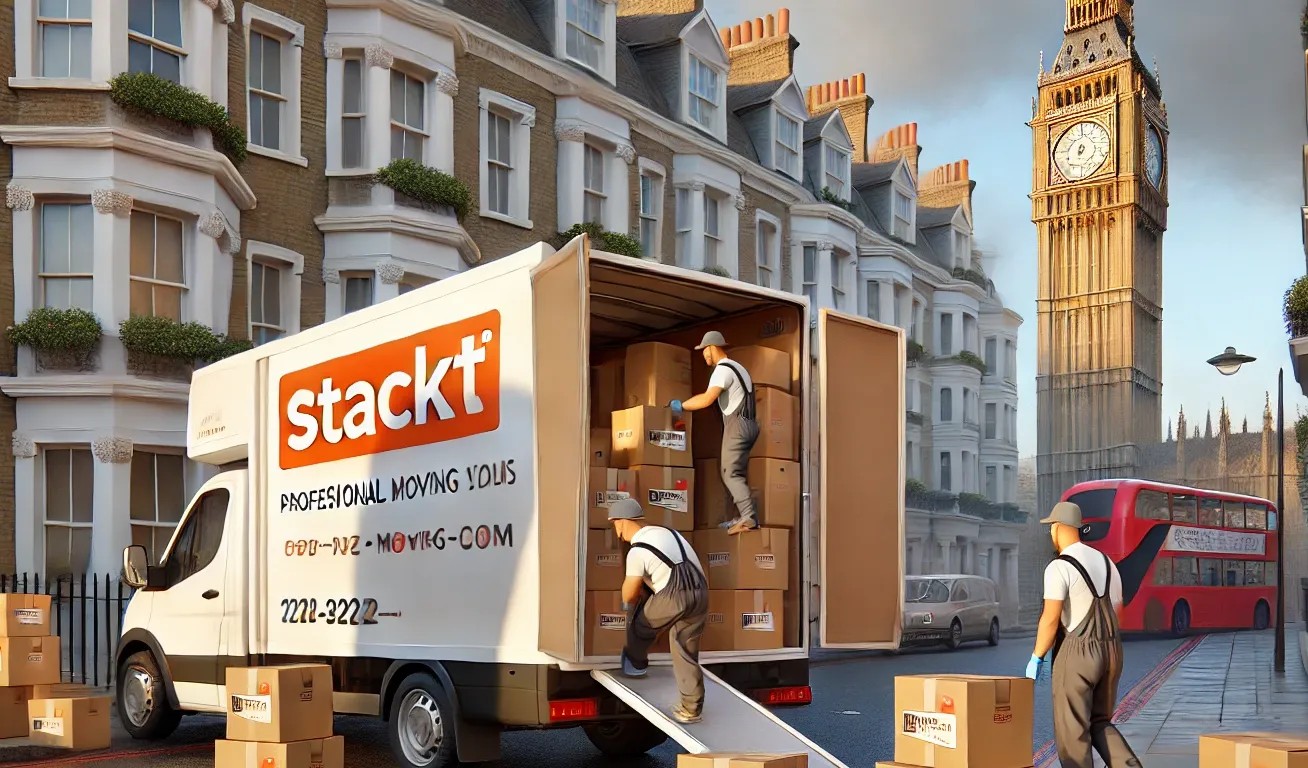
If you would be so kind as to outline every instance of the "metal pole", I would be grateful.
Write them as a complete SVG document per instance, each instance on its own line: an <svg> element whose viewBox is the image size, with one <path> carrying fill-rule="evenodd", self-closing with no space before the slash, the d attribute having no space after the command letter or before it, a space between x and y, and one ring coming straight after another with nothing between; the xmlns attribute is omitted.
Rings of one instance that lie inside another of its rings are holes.
<svg viewBox="0 0 1308 768"><path fill-rule="evenodd" d="M1285 435L1284 418L1283 385L1283 367L1278 370L1278 430L1277 511L1277 599L1274 656L1274 670L1278 673L1285 673L1285 617L1284 606L1285 596L1283 554L1284 556L1284 457L1285 453L1284 440Z"/></svg>

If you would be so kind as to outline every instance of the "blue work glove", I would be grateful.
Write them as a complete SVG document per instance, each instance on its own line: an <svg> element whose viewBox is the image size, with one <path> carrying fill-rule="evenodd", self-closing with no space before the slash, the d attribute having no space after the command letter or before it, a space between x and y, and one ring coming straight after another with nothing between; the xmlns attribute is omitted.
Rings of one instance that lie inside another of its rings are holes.
<svg viewBox="0 0 1308 768"><path fill-rule="evenodd" d="M623 601L622 606L622 610L625 612L630 612L632 609L632 604Z"/></svg>
<svg viewBox="0 0 1308 768"><path fill-rule="evenodd" d="M669 404L669 407L675 412L680 414L683 410L683 403L679 400L672 400Z"/></svg>
<svg viewBox="0 0 1308 768"><path fill-rule="evenodd" d="M1038 656L1032 655L1027 666L1025 676L1030 679L1034 680L1038 680L1042 671L1043 666L1045 662L1043 658Z"/></svg>

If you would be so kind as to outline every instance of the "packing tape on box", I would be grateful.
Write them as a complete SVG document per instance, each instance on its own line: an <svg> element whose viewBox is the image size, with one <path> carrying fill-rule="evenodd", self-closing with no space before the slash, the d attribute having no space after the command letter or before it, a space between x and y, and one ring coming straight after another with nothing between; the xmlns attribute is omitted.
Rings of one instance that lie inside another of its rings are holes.
<svg viewBox="0 0 1308 768"><path fill-rule="evenodd" d="M923 704L926 711L935 711L936 690L937 682L935 678L929 678L925 680L924 689L924 700ZM936 745L926 741L925 760L928 766L935 766L935 759Z"/></svg>
<svg viewBox="0 0 1308 768"><path fill-rule="evenodd" d="M1250 768L1252 744L1251 742L1240 742L1235 744L1235 759L1233 768Z"/></svg>

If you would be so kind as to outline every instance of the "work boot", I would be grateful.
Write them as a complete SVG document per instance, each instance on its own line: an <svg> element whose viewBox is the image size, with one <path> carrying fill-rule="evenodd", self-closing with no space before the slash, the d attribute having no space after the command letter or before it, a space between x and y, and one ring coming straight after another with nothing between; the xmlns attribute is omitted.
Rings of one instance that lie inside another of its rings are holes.
<svg viewBox="0 0 1308 768"><path fill-rule="evenodd" d="M625 649L621 655L621 667L623 675L630 678L642 678L647 675L647 669L637 668L627 655Z"/></svg>
<svg viewBox="0 0 1308 768"><path fill-rule="evenodd" d="M702 713L694 713L682 704L678 703L672 707L671 713L672 717L681 724L691 724L700 722L702 719Z"/></svg>

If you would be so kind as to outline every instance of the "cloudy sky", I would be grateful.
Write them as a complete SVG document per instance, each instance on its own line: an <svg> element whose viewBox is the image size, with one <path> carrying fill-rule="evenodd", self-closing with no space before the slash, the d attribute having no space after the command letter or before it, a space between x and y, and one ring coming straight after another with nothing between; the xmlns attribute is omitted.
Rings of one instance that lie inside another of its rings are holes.
<svg viewBox="0 0 1308 768"><path fill-rule="evenodd" d="M1252 431L1259 428L1266 389L1275 394L1276 366L1287 365L1287 422L1307 403L1292 378L1280 308L1285 288L1306 269L1298 213L1303 201L1301 154L1306 138L1303 52L1298 26L1303 0L1136 0L1137 47L1146 61L1157 59L1171 131L1169 150L1170 197L1169 228L1164 239L1164 413L1172 419L1183 404L1191 424L1202 424L1205 411L1227 401L1236 431L1247 414ZM1019 342L1020 385L1019 446L1022 456L1035 454L1036 268L1035 226L1030 222L1031 134L1027 127L1041 49L1051 63L1062 39L1064 0L807 0L790 4L792 33L798 38L796 73L804 86L865 72L873 99L869 132L873 137L903 122L918 121L923 169L965 157L971 160L978 245L999 256L992 275L1007 303L1025 318ZM781 5L750 0L707 0L707 8L719 28L774 11ZM1260 359L1234 377L1222 377L1203 361L1230 345Z"/></svg>

